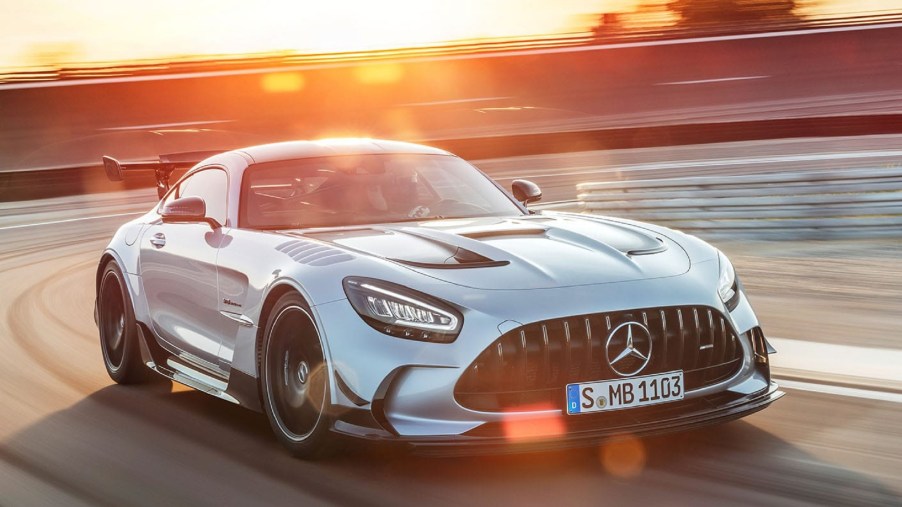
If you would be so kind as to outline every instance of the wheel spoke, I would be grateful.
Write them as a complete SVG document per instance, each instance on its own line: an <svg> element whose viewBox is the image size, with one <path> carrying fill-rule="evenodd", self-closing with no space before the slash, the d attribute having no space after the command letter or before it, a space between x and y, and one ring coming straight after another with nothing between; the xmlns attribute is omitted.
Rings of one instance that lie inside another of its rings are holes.
<svg viewBox="0 0 902 507"><path fill-rule="evenodd" d="M105 356L109 367L114 370L122 367L125 350L126 330L125 304L123 297L123 288L116 276L111 272L105 276L101 287L100 310L101 330Z"/></svg>
<svg viewBox="0 0 902 507"><path fill-rule="evenodd" d="M294 440L302 440L314 430L320 417L325 400L325 389L324 360L317 336L315 327L305 312L295 307L289 307L278 314L270 332L268 345L266 378L268 394L278 424L286 436Z"/></svg>

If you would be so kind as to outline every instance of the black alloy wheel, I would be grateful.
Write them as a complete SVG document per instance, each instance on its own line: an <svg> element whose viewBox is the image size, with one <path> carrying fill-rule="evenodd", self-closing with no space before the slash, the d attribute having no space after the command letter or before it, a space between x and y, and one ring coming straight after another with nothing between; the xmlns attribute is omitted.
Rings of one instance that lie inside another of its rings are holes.
<svg viewBox="0 0 902 507"><path fill-rule="evenodd" d="M121 270L115 261L109 261L103 270L98 294L98 317L101 348L106 369L111 379L120 384L129 384L143 382L148 379L150 370L141 362L135 318L127 287Z"/></svg>
<svg viewBox="0 0 902 507"><path fill-rule="evenodd" d="M261 354L261 387L264 409L276 437L296 456L308 459L323 457L330 451L329 442L331 420L329 416L329 393L327 365L319 333L308 306L297 293L287 293L278 300L268 318L263 339Z"/></svg>

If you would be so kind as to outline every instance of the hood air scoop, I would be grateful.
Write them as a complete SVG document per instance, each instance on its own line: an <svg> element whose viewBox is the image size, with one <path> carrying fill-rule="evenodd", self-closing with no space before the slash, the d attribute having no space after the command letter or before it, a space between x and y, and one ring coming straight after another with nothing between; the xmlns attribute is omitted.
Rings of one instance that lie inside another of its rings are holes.
<svg viewBox="0 0 902 507"><path fill-rule="evenodd" d="M387 259L403 264L415 267L439 269L451 269L470 268L493 267L504 266L510 264L510 261L505 260L497 261L493 260L466 249L458 247L456 253L452 256L439 263L416 261L390 257Z"/></svg>
<svg viewBox="0 0 902 507"><path fill-rule="evenodd" d="M518 227L514 228L489 228L480 230L466 231L462 231L458 232L459 235L473 239L483 239L506 236L526 236L545 235L548 229L535 227Z"/></svg>
<svg viewBox="0 0 902 507"><path fill-rule="evenodd" d="M458 245L421 235L396 230L369 228L348 230L328 231L304 234L305 236L340 245L344 247L379 256L389 260L413 267L435 269L450 269L496 267L510 264L510 260L495 260ZM398 255L403 252L403 257Z"/></svg>

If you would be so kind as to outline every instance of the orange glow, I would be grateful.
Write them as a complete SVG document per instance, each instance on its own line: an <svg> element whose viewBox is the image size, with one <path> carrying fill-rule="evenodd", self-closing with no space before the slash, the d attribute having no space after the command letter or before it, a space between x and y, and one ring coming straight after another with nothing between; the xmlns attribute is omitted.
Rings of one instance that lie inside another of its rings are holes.
<svg viewBox="0 0 902 507"><path fill-rule="evenodd" d="M64 0L31 0L27 2L11 2L0 20L0 29L4 42L0 47L0 68L24 65L52 65L61 63L126 61L199 55L231 55L280 52L319 53L404 48L453 41L539 35L587 29L582 14L602 11L605 5L603 0L561 0L525 3L521 0L457 0L453 2L428 2L420 0L333 0L326 2L302 2L295 0L272 0L261 4L242 0L193 1L163 0L142 4L139 10L132 3L119 0L91 0L90 5Z"/></svg>
<svg viewBox="0 0 902 507"><path fill-rule="evenodd" d="M351 129L327 129L319 132L315 139L320 140L330 140L334 141L346 138L351 139L347 142L354 142L353 139L370 139L374 137L369 133L364 131Z"/></svg>
<svg viewBox="0 0 902 507"><path fill-rule="evenodd" d="M188 392L194 392L194 389L186 386L177 382L171 382L171 393Z"/></svg>
<svg viewBox="0 0 902 507"><path fill-rule="evenodd" d="M0 68L165 59L205 55L221 57L248 54L326 53L415 47L455 41L588 33L602 13L622 14L627 25L653 26L673 22L664 2L635 0L549 0L525 2L521 0L456 0L452 2L431 2L420 0L336 0L317 2L275 0L259 3L236 0L199 1L163 0L142 3L140 8L120 0L93 0L84 3L67 0L30 0L26 2L7 1L0 22ZM822 0L800 3L798 12L804 16L834 16L886 12L899 9L898 0Z"/></svg>
<svg viewBox="0 0 902 507"><path fill-rule="evenodd" d="M392 63L382 63L358 67L354 69L355 78L362 84L374 85L389 84L399 81L403 75L403 69L400 64Z"/></svg>
<svg viewBox="0 0 902 507"><path fill-rule="evenodd" d="M604 445L600 448L600 459L603 466L608 473L615 476L625 478L632 478L637 476L642 472L645 467L646 461L646 451L644 443L639 438L628 436L623 439L611 442Z"/></svg>
<svg viewBox="0 0 902 507"><path fill-rule="evenodd" d="M542 439L551 438L565 434L566 428L564 423L563 416L558 413L550 416L525 420L516 418L512 416L504 420L502 424L505 437L508 441L515 442L521 442ZM522 407L527 411L554 410L555 407L540 405L536 406Z"/></svg>
<svg viewBox="0 0 902 507"><path fill-rule="evenodd" d="M399 139L405 139L414 140L419 139L423 136L416 125L416 122L409 111L402 109L393 109L383 113L383 120L391 129L391 137Z"/></svg>
<svg viewBox="0 0 902 507"><path fill-rule="evenodd" d="M261 87L265 93L291 93L301 91L305 85L305 81L302 74L295 72L290 73L272 73L266 74L261 77Z"/></svg>

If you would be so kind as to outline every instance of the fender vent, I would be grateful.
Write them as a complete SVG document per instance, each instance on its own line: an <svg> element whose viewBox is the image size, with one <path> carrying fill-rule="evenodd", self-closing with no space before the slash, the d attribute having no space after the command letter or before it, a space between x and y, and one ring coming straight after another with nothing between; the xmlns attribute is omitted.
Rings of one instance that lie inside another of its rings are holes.
<svg viewBox="0 0 902 507"><path fill-rule="evenodd" d="M297 240L292 240L281 244L276 247L277 250L286 254L298 263L313 266L325 266L353 260L353 256L339 249L331 247L319 243Z"/></svg>

